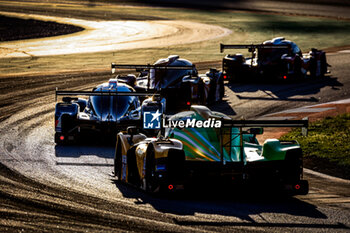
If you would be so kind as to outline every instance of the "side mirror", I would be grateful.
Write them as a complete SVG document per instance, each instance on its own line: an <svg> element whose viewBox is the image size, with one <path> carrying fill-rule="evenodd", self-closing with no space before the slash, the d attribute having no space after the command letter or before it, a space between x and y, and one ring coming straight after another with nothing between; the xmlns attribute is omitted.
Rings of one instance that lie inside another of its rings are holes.
<svg viewBox="0 0 350 233"><path fill-rule="evenodd" d="M129 126L127 129L127 133L132 136L140 133L140 129L135 126Z"/></svg>
<svg viewBox="0 0 350 233"><path fill-rule="evenodd" d="M184 77L183 75L182 82L185 82L191 79L191 75L185 75Z"/></svg>
<svg viewBox="0 0 350 233"><path fill-rule="evenodd" d="M285 54L281 55L281 60L290 60L291 58L288 54Z"/></svg>
<svg viewBox="0 0 350 233"><path fill-rule="evenodd" d="M135 109L137 110L132 110L129 115L130 119L135 120L140 120L141 118L141 114L139 109Z"/></svg>
<svg viewBox="0 0 350 233"><path fill-rule="evenodd" d="M209 85L211 81L210 77L206 76L207 77L201 77L202 82L206 85Z"/></svg>
<svg viewBox="0 0 350 233"><path fill-rule="evenodd" d="M251 134L258 135L263 134L264 131L263 128L251 128L247 131Z"/></svg>
<svg viewBox="0 0 350 233"><path fill-rule="evenodd" d="M197 84L199 82L200 78L201 77L189 75L187 75L182 78L182 83L188 83L188 82L193 84Z"/></svg>
<svg viewBox="0 0 350 233"><path fill-rule="evenodd" d="M79 99L77 98L76 98L72 97L74 98L70 97L64 97L63 96L62 101L66 103L71 103L72 101L76 101Z"/></svg>

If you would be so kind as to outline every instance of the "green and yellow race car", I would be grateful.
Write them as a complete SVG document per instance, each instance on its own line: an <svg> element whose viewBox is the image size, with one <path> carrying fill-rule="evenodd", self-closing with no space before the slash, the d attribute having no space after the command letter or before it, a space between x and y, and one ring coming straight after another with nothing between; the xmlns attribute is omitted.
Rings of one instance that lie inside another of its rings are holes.
<svg viewBox="0 0 350 233"><path fill-rule="evenodd" d="M308 182L302 179L303 168L302 151L299 144L295 141L280 141L276 139L269 139L260 145L255 135L263 133L263 127L302 127L307 128L308 120L235 120L222 113L212 111L204 106L192 105L190 111L180 112L168 118L161 119L160 114L152 113L148 119L157 125L161 124L161 130L157 137L150 138L141 133L142 129L130 126L126 132L121 132L117 135L117 139L114 163L114 172L119 180L132 184L149 192L172 191L186 189L194 184L225 184L231 187L236 184L271 184L291 194L308 194ZM143 114L147 118L147 112Z"/></svg>

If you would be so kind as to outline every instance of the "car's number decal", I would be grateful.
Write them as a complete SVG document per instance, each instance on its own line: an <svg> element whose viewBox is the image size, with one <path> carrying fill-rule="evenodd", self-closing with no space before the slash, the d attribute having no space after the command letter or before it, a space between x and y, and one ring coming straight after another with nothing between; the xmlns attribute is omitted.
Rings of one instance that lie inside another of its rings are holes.
<svg viewBox="0 0 350 233"><path fill-rule="evenodd" d="M145 177L146 171L146 157L145 155L143 163L143 167L142 176Z"/></svg>
<svg viewBox="0 0 350 233"><path fill-rule="evenodd" d="M126 176L127 164L127 157L126 155L122 155L122 180L126 180Z"/></svg>

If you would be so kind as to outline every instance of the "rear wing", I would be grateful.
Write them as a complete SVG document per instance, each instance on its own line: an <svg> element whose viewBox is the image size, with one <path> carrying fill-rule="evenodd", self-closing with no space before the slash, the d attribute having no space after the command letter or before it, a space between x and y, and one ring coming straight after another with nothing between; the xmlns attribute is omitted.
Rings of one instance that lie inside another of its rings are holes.
<svg viewBox="0 0 350 233"><path fill-rule="evenodd" d="M305 118L301 120L230 120L222 119L222 125L220 135L220 145L221 161L224 162L223 157L223 148L228 146L229 150L229 154L231 154L232 142L235 138L240 137L240 145L239 145L242 163L244 162L243 155L244 154L243 149L244 145L243 138L243 134L251 133L252 132L243 131L243 128L252 127L302 127L302 133L305 137L307 135L308 119L309 118ZM223 137L226 135L222 130L224 128L230 128L229 132L230 138L232 134L232 128L239 128L239 133L237 133L235 137L231 138L228 142L224 143Z"/></svg>
<svg viewBox="0 0 350 233"><path fill-rule="evenodd" d="M115 73L115 70L118 69L127 69L146 70L152 69L165 70L193 70L195 67L195 65L189 66L168 66L150 65L151 64L143 65L124 64L120 64L112 63L111 65L112 73Z"/></svg>
<svg viewBox="0 0 350 233"><path fill-rule="evenodd" d="M248 49L252 51L253 51L256 49L266 48L267 49L286 49L290 48L290 45L274 45L256 44L244 44L240 45L230 44L220 44L220 50L221 54L225 49Z"/></svg>
<svg viewBox="0 0 350 233"><path fill-rule="evenodd" d="M160 98L160 94L150 91L144 92L108 92L88 91L59 91L56 87L55 94L55 99L57 102L57 96L129 96L148 97L153 97Z"/></svg>
<svg viewBox="0 0 350 233"><path fill-rule="evenodd" d="M307 117L300 120L222 120L222 127L236 127L241 129L242 132L242 128L253 127L298 127L302 128L302 134L307 137L308 130L307 132L308 127L308 123L309 121Z"/></svg>
<svg viewBox="0 0 350 233"><path fill-rule="evenodd" d="M254 127L298 127L302 128L302 134L307 137L308 129L308 123L309 121L307 117L300 120L222 120L222 127L230 128L235 127L240 128L241 133L243 132L241 128Z"/></svg>
<svg viewBox="0 0 350 233"><path fill-rule="evenodd" d="M305 119L301 120L222 120L222 126L225 127L303 127L307 128L308 126L308 119Z"/></svg>

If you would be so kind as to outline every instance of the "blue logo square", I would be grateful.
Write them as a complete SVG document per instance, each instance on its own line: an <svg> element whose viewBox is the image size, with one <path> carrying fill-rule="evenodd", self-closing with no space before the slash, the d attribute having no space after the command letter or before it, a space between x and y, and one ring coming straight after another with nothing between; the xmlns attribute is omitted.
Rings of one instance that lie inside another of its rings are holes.
<svg viewBox="0 0 350 233"><path fill-rule="evenodd" d="M161 112L160 114L158 109L157 111L144 111L143 114L143 128L146 129L160 129L161 127Z"/></svg>

